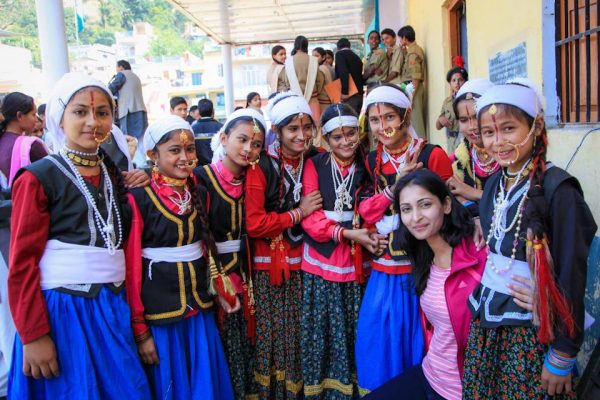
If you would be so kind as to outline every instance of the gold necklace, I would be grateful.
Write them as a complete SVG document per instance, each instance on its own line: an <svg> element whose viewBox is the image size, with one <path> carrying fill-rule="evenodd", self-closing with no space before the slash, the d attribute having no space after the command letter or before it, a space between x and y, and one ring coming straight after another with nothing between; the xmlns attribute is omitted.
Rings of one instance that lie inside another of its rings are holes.
<svg viewBox="0 0 600 400"><path fill-rule="evenodd" d="M340 166L342 168L344 168L350 165L354 162L355 157L353 156L348 160L347 161L343 161L339 159L336 155L332 153L332 155L335 160Z"/></svg>
<svg viewBox="0 0 600 400"><path fill-rule="evenodd" d="M412 140L409 139L401 148L396 150L392 150L386 147L384 147L385 151L390 155L395 155L400 154L405 152L409 146Z"/></svg>
<svg viewBox="0 0 600 400"><path fill-rule="evenodd" d="M74 165L78 166L87 167L94 167L98 166L101 160L100 159L94 160L87 159L79 156L73 153L66 151L66 154L68 158L72 161Z"/></svg>

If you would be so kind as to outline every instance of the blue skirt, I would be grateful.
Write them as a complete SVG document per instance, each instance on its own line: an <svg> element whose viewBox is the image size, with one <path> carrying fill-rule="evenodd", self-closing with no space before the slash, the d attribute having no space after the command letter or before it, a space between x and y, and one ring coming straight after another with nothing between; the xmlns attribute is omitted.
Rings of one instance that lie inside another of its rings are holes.
<svg viewBox="0 0 600 400"><path fill-rule="evenodd" d="M414 287L414 280L411 274L393 275L373 270L369 279L359 315L355 353L356 357L358 384L362 395L374 390L389 380L421 362L424 354L424 336L419 313L419 300Z"/></svg>
<svg viewBox="0 0 600 400"><path fill-rule="evenodd" d="M153 390L154 398L163 400L172 399L226 400L233 399L233 390L226 360L213 312L199 312L198 314L170 324L150 326L160 364L146 366L147 375Z"/></svg>
<svg viewBox="0 0 600 400"><path fill-rule="evenodd" d="M95 298L87 298L51 290L43 291L49 315L51 330L50 334L55 345L60 372L59 377L48 379L34 379L23 374L23 346L17 334L15 343L13 360L9 379L8 398L16 399L150 399L149 386L140 361L130 324L130 311L125 298L125 291L115 294L108 287L103 287Z"/></svg>

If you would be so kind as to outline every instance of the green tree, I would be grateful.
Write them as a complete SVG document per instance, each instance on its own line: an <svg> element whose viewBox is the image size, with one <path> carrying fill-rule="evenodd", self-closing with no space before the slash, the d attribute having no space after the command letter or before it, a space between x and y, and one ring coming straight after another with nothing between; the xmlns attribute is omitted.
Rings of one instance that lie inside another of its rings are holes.
<svg viewBox="0 0 600 400"><path fill-rule="evenodd" d="M153 40L150 45L149 55L153 57L168 56L174 56L183 54L188 49L188 45L185 39L182 38L178 33L173 30L167 30L163 31L158 31L155 38Z"/></svg>

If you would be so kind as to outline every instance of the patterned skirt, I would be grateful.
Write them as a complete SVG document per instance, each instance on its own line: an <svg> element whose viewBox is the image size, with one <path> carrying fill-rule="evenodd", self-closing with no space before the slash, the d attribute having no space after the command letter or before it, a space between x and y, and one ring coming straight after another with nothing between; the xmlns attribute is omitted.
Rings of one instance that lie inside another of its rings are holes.
<svg viewBox="0 0 600 400"><path fill-rule="evenodd" d="M503 326L496 328L485 328L481 327L478 319L471 322L465 357L465 363L463 379L463 399L502 399L511 400L515 399L540 400L545 399L546 394L541 385L541 372L547 348L538 341L536 329L532 327ZM554 396L553 399L570 398L567 396Z"/></svg>
<svg viewBox="0 0 600 400"><path fill-rule="evenodd" d="M358 398L358 388L356 381L354 350L356 331L356 326L363 291L363 287L355 282L344 283L327 281L320 277L309 273L303 273L302 328L301 343L302 365L304 381L304 393L306 399L353 399Z"/></svg>
<svg viewBox="0 0 600 400"><path fill-rule="evenodd" d="M243 308L234 314L226 314L219 308L219 322L221 337L225 354L229 368L235 399L240 400L256 397L257 390L254 378L254 346L251 344L247 334L247 324L244 315ZM243 305L243 300L240 295L238 297Z"/></svg>
<svg viewBox="0 0 600 400"><path fill-rule="evenodd" d="M254 374L258 389L259 398L267 400L296 399L302 398L302 390L303 384L300 357L300 321L302 294L301 279L300 271L291 271L290 279L286 281L280 286L274 286L269 281L269 271L255 271L254 287L256 318L256 345L255 368Z"/></svg>

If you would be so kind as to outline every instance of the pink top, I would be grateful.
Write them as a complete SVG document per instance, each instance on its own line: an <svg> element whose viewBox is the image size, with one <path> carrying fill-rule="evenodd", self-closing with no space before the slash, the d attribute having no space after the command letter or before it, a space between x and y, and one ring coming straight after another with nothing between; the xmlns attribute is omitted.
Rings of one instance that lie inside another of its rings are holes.
<svg viewBox="0 0 600 400"><path fill-rule="evenodd" d="M303 250L301 269L306 272L317 275L328 281L341 282L350 282L356 280L354 261L351 251L351 244L344 239L335 249L329 258L321 254L305 242ZM308 235L317 242L324 243L334 239L338 222L327 217L322 209L314 212L302 221L302 227ZM319 190L318 175L312 160L308 159L304 167L302 186L303 196ZM349 166L341 168L343 177L348 174Z"/></svg>
<svg viewBox="0 0 600 400"><path fill-rule="evenodd" d="M432 264L426 288L420 299L421 308L428 320L434 327L433 335L428 352L422 362L423 372L432 388L439 394L449 400L460 400L462 396L462 387L457 358L458 346L450 318L444 289L446 280L450 274L450 269L442 269Z"/></svg>
<svg viewBox="0 0 600 400"><path fill-rule="evenodd" d="M227 194L236 199L240 197L243 193L243 184L235 185L231 183L232 179L243 177L245 171L239 176L234 176L233 173L226 168L221 160L210 165L211 169L214 171L218 181Z"/></svg>

